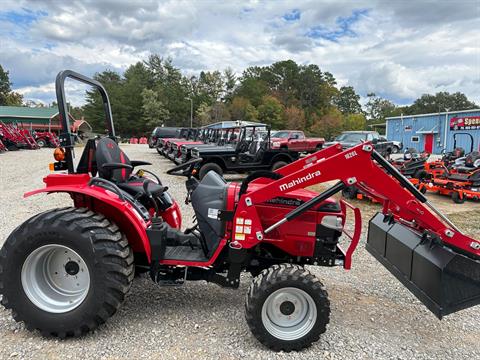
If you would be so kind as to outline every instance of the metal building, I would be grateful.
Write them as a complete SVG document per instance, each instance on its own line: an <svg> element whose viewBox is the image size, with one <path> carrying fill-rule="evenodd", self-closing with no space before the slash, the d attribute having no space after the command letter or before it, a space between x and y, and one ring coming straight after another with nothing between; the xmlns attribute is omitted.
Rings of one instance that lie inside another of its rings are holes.
<svg viewBox="0 0 480 360"><path fill-rule="evenodd" d="M463 147L468 153L470 150L471 139L473 138L473 150L480 150L480 109L414 115L405 115L386 118L386 136L389 141L399 141L403 143L403 148L414 148L420 152L424 151L435 154L440 154L442 150L451 151L454 147L454 141L456 138L456 147Z"/></svg>

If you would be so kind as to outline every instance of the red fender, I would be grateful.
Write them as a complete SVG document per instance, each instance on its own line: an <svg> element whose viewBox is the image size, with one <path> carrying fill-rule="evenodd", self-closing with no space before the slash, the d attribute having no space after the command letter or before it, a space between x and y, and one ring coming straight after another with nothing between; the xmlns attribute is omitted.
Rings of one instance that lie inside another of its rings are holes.
<svg viewBox="0 0 480 360"><path fill-rule="evenodd" d="M150 263L151 259L151 253L150 244L145 230L149 224L141 217L129 202L121 200L118 195L111 191L95 185L91 186L87 185L91 177L87 174L52 174L47 176L42 180L46 183L46 188L35 190L24 194L24 198L41 193L69 193L73 200L75 207L85 207L95 212L100 213L117 224L122 232L125 234L134 252L144 253Z"/></svg>

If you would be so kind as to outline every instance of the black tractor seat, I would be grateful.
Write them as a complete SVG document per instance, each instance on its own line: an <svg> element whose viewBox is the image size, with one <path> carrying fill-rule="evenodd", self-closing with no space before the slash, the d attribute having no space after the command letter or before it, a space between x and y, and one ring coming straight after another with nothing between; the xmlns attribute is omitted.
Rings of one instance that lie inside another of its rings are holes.
<svg viewBox="0 0 480 360"><path fill-rule="evenodd" d="M101 138L96 145L95 153L96 167L100 177L113 182L121 189L133 196L137 198L146 195L145 189L155 197L160 196L167 188L147 178L142 178L132 175L134 167L144 165L151 165L150 163L142 161L131 161L125 153L121 150L116 142L109 138Z"/></svg>
<svg viewBox="0 0 480 360"><path fill-rule="evenodd" d="M145 194L144 182L147 182L147 190L155 197L161 196L163 192L166 191L166 187L158 184L149 179L144 179L141 180L134 178L130 179L125 182L116 184L120 189L124 190L130 194L135 197L140 196Z"/></svg>

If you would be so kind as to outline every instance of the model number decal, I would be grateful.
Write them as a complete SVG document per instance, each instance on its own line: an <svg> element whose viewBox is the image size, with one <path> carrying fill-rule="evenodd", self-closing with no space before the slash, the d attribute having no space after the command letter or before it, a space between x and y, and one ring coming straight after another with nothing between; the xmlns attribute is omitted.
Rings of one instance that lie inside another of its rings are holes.
<svg viewBox="0 0 480 360"><path fill-rule="evenodd" d="M346 159L349 159L358 155L356 152L357 151L352 151L348 153L345 156Z"/></svg>

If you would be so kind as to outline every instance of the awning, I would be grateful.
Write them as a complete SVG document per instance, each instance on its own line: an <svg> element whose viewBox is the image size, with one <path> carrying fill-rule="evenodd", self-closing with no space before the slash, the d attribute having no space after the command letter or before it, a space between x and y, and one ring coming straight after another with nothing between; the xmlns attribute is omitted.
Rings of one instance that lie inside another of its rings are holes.
<svg viewBox="0 0 480 360"><path fill-rule="evenodd" d="M415 132L418 134L437 134L438 132L438 126L436 126L428 130L424 130L423 126L421 129L420 129Z"/></svg>

